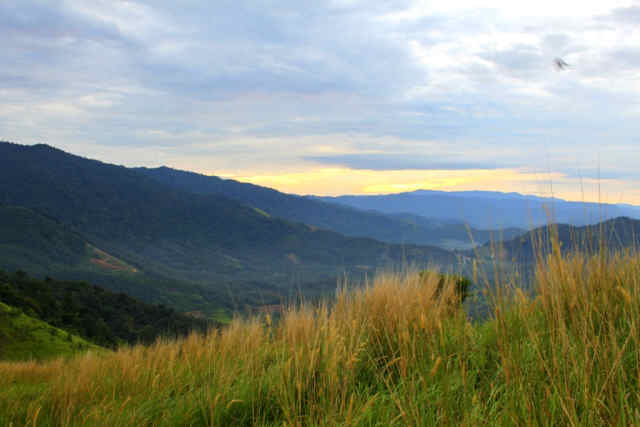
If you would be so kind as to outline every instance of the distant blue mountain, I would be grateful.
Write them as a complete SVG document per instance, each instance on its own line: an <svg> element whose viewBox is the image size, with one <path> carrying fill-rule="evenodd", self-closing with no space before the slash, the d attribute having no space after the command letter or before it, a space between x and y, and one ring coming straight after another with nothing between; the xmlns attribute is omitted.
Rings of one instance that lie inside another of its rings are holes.
<svg viewBox="0 0 640 427"><path fill-rule="evenodd" d="M503 193L505 192L485 191L463 191L451 192L431 190L415 190L417 191L401 194L430 195L451 195L461 197L489 198L510 199L535 199L544 200L547 198L531 195L525 195L515 192Z"/></svg>
<svg viewBox="0 0 640 427"><path fill-rule="evenodd" d="M521 228L536 227L551 222L579 225L593 224L608 219L623 216L640 219L640 206L576 202L516 193L508 193L485 191L469 191L451 192L423 190L413 192L383 195L350 195L335 197L309 197L341 204L359 209L376 211L387 214L411 214L444 221L462 221L474 227L485 229L514 227Z"/></svg>

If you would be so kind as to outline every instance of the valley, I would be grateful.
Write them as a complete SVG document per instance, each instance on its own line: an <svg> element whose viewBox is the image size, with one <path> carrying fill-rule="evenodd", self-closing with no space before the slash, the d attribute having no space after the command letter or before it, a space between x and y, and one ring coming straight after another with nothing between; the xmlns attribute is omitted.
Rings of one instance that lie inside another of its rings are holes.
<svg viewBox="0 0 640 427"><path fill-rule="evenodd" d="M247 306L278 304L302 291L305 296L312 297L334 292L339 277L346 275L356 282L380 269L405 264L431 264L451 268L458 263L458 256L438 247L381 242L368 237L349 237L330 230L277 217L272 209L262 202L259 206L246 205L218 193L189 190L168 185L139 171L78 157L44 145L29 147L5 143L0 146L0 194L4 195L2 208L6 238L0 241L0 247L5 253L0 267L10 270L21 269L40 276L48 274L61 279L85 280L118 291L123 291L149 302L166 304L184 311L201 311L210 315L223 309L228 315ZM292 200L311 211L322 204L280 194L279 199ZM353 217L350 221L356 221L358 213L347 208ZM262 194L270 190L257 187L256 193Z"/></svg>
<svg viewBox="0 0 640 427"><path fill-rule="evenodd" d="M542 199L518 195L483 192L452 193L420 192L395 195L330 198L304 197L282 193L269 188L167 168L127 168L79 157L45 145L28 146L0 143L0 194L4 195L0 207L0 267L7 271L24 271L36 277L84 281L117 292L123 292L148 303L159 304L214 320L231 319L233 313L273 306L301 298L314 299L332 294L343 277L355 286L378 272L402 268L435 268L471 276L473 262L490 266L496 245L500 247L501 258L505 265L531 266L540 242L533 244L535 236L551 236L550 230L511 228L490 230L470 227L461 221L451 203L464 203L470 209L482 210L489 203L499 210L524 209L522 204ZM606 221L602 226L609 234L605 246L633 247L637 242L630 240L636 219ZM598 245L598 226L569 227L561 225L556 228L564 249L574 248L572 241ZM575 211L581 206L557 200L558 206L570 206ZM410 207L429 216L406 212ZM379 210L361 210L354 205ZM448 208L451 216L442 216Z"/></svg>
<svg viewBox="0 0 640 427"><path fill-rule="evenodd" d="M470 202L489 200L498 209L503 209L497 200L502 198L508 211L515 201L529 200L525 196L495 193L442 193L426 192L372 197L325 199L285 194L269 188L164 167L155 169L127 168L78 157L46 145L26 146L0 142L0 194L4 195L0 210L0 268L13 274L13 288L2 300L14 310L35 309L26 302L42 300L42 294L31 295L27 287L16 288L15 283L45 283L49 287L59 284L79 290L99 288L174 311L184 324L182 335L192 328L207 328L230 322L234 316L252 313L274 313L278 318L284 306L296 301L320 301L333 295L342 282L356 288L384 271L434 269L475 277L470 290L476 297L466 308L473 317L487 317L490 305L480 292L488 279L478 278L476 268L495 269L497 261L506 274L519 274L523 287L533 280L533 267L552 250L549 242L556 238L564 252L633 249L639 244L635 231L640 221L627 218L612 219L596 225L578 226L561 225L531 229L512 228L491 230L467 226L454 214L444 218L438 200L444 197L472 206ZM149 340L141 325L137 332L129 332L126 338L93 339L92 346ZM59 319L35 310L36 317L56 327L64 326ZM433 206L430 217L402 211L410 205L424 213L427 206ZM345 200L355 205L358 200L380 210L363 210L345 204ZM62 293L54 294L48 304L61 304ZM383 206L394 206L399 199L397 211L390 211ZM113 319L104 324L115 328ZM164 327L156 330L174 334Z"/></svg>

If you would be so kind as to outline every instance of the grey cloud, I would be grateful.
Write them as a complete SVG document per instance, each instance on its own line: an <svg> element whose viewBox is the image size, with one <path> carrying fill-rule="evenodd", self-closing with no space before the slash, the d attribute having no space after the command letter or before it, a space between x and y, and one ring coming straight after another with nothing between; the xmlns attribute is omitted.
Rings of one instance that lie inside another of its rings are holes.
<svg viewBox="0 0 640 427"><path fill-rule="evenodd" d="M632 47L625 47L623 48L615 49L609 52L608 53L603 60L602 68L609 71L632 70L636 70L640 65L640 48Z"/></svg>
<svg viewBox="0 0 640 427"><path fill-rule="evenodd" d="M209 91L283 91L298 93L328 90L365 93L371 96L386 95L406 85L416 67L412 66L405 44L389 38L381 24L374 23L371 8L339 7L316 2L300 7L298 2L222 2L193 9L182 7L170 16L183 31L172 37L185 41L183 49L168 57L159 56L150 51L141 60L141 75L154 75L152 83L169 90L187 90L197 96L202 94L202 83L207 82ZM171 76L185 74L193 79L183 79L183 84L177 86ZM199 43L193 43L194 36Z"/></svg>
<svg viewBox="0 0 640 427"><path fill-rule="evenodd" d="M75 12L73 8L67 6L63 3L58 4L26 1L24 2L6 2L0 3L0 24L3 29L4 37L12 39L25 37L34 40L38 39L41 41L45 40L53 41L65 37L96 40L124 41L123 37L115 26L99 20L92 20Z"/></svg>
<svg viewBox="0 0 640 427"><path fill-rule="evenodd" d="M561 33L552 33L544 36L542 42L545 47L560 54L567 48L571 42L571 38L567 34Z"/></svg>
<svg viewBox="0 0 640 427"><path fill-rule="evenodd" d="M504 165L498 165L494 162L471 162L460 159L448 161L444 160L435 160L428 155L422 154L389 154L349 154L325 156L306 156L302 158L305 160L330 165L337 165L353 169L370 170L459 170L482 169L500 169L508 167Z"/></svg>
<svg viewBox="0 0 640 427"><path fill-rule="evenodd" d="M184 114L194 109L207 109L206 103L215 103L253 94L313 96L328 93L337 93L334 105L325 103L315 112L309 112L308 100L276 100L290 105L262 105L264 118L245 116L250 135L296 135L302 133L362 132L429 137L450 129L451 125L399 120L386 106L379 110L371 105L389 105L389 100L405 92L425 70L413 62L403 34L374 18L403 6L408 2L354 3L316 2L300 7L299 2L194 2L181 3L156 1L143 3L156 18L167 22L166 29L141 36L122 32L114 25L88 13L75 13L73 1L60 7L26 1L11 9L5 4L2 16L14 32L13 39L4 46L12 60L0 72L4 78L0 85L27 90L36 102L53 100L65 102L94 91L116 91L123 98L111 109L91 118L124 130L135 123L151 128L145 121L161 120L163 128L185 119ZM339 97L361 97L364 102L351 108ZM300 122L291 119L298 113L311 119ZM134 88L133 93L119 93L120 86ZM436 26L439 20L433 17L428 25ZM202 123L191 123L193 127L201 127ZM68 118L73 124L81 120Z"/></svg>
<svg viewBox="0 0 640 427"><path fill-rule="evenodd" d="M541 39L540 47L542 55L544 55L547 60L559 57L571 60L567 56L575 55L588 50L588 48L580 38L576 38L574 35L562 32L552 32L544 35Z"/></svg>
<svg viewBox="0 0 640 427"><path fill-rule="evenodd" d="M487 52L479 55L484 59L492 62L497 65L505 72L511 75L521 77L525 77L537 72L544 67L548 67L548 61L545 62L544 58L538 46L519 44L510 49L491 52Z"/></svg>
<svg viewBox="0 0 640 427"><path fill-rule="evenodd" d="M610 18L617 22L628 24L638 24L640 21L640 6L631 6L629 7L617 8L611 13Z"/></svg>
<svg viewBox="0 0 640 427"><path fill-rule="evenodd" d="M0 88L11 90L18 89L28 90L30 98L44 100L53 100L59 96L61 92L69 94L75 91L79 94L87 88L77 89L84 84L95 88L100 86L107 87L122 72L122 51L134 52L137 48L137 43L123 36L114 25L99 19L80 14L69 3L23 2L0 2L0 24L3 30L3 36L0 40L0 48L5 59L0 70L1 75Z"/></svg>
<svg viewBox="0 0 640 427"><path fill-rule="evenodd" d="M248 128L247 132L252 135L264 137L276 134L290 136L299 136L311 134L320 135L343 134L358 134L397 137L410 140L449 139L468 133L472 123L460 124L453 121L450 116L455 114L445 114L404 117L402 114L392 113L383 114L369 111L364 111L358 114L351 113L342 118L328 117L321 120L300 121L290 120L284 120L274 121L264 126ZM366 117L361 116L366 112Z"/></svg>

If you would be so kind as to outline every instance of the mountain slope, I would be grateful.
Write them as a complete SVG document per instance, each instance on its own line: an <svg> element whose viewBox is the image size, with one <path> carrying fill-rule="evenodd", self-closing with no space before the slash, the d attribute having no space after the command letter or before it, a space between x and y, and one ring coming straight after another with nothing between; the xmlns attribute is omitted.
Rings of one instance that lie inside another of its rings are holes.
<svg viewBox="0 0 640 427"><path fill-rule="evenodd" d="M0 206L0 257L3 268L10 270L22 269L32 271L55 270L58 266L79 264L89 260L90 254L87 242L80 236L68 230L54 220L38 214L24 207L6 206Z"/></svg>
<svg viewBox="0 0 640 427"><path fill-rule="evenodd" d="M554 222L581 225L595 223L602 220L621 216L640 217L640 207L626 205L609 205L593 203L571 202L564 200L521 195L516 193L484 192L480 191L450 192L418 190L414 192L384 195L323 197L320 200L343 204L359 209L373 209L387 214L406 213L444 220L462 221L479 228L507 228L511 227L524 228L546 224L550 219Z"/></svg>
<svg viewBox="0 0 640 427"><path fill-rule="evenodd" d="M91 244L77 232L56 220L23 207L7 206L0 206L0 269L7 271L27 271L38 278L53 277L70 280L83 280L119 292L124 292L149 303L170 305L181 311L200 311L211 315L222 309L233 310L233 304L225 299L226 293L166 277L147 270L142 270L131 265Z"/></svg>
<svg viewBox="0 0 640 427"><path fill-rule="evenodd" d="M219 194L257 208L273 216L304 223L354 237L368 237L385 242L434 245L445 247L465 247L471 244L469 230L477 243L484 243L490 239L491 232L484 230L469 229L461 222L443 224L441 221L432 221L426 218L408 218L401 216L391 216L373 211L365 211L342 205L300 196L282 193L272 189L251 184L164 167L158 168L138 168L140 172L165 184L197 194ZM509 238L522 231L513 229L504 231Z"/></svg>
<svg viewBox="0 0 640 427"><path fill-rule="evenodd" d="M455 255L441 249L408 245L389 245L371 239L353 238L268 216L256 209L219 195L194 194L165 185L135 170L74 156L45 145L29 146L0 143L0 200L9 205L24 206L56 221L78 234L88 242L136 269L176 280L200 284L210 289L227 290L234 296L241 296L258 289L263 289L262 299L279 300L286 289L306 287L315 282L334 287L336 276L342 273L353 274L403 262L451 265L457 262Z"/></svg>

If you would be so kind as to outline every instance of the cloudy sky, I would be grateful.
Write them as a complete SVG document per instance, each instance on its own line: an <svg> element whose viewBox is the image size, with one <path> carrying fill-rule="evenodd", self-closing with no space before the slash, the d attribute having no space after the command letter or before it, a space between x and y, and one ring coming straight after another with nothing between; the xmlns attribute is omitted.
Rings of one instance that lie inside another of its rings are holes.
<svg viewBox="0 0 640 427"><path fill-rule="evenodd" d="M421 188L451 190L485 189L549 195L588 200L601 200L640 204L640 3L625 1L405 1L343 0L303 2L289 0L143 1L4 1L0 2L0 139L26 144L44 142L76 154L129 166L168 166L252 182L299 194L387 193ZM555 57L562 57L571 67L561 72L552 65Z"/></svg>

